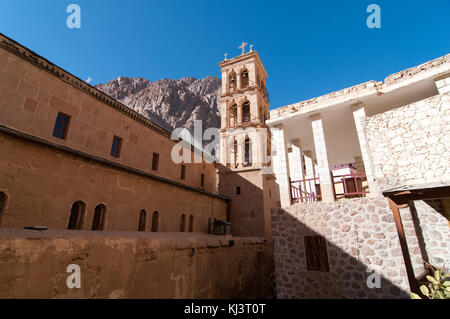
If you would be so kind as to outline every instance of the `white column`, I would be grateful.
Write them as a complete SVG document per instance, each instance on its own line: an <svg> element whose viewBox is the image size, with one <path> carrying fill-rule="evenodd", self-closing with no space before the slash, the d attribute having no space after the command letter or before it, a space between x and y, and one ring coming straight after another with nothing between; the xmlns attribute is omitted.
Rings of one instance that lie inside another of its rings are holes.
<svg viewBox="0 0 450 319"><path fill-rule="evenodd" d="M287 149L285 128L281 124L280 126L271 128L272 138L272 142L275 148L276 154L272 154L273 156L273 167L276 178L276 182L279 186L280 190L280 199L282 207L289 207L291 204L291 192L289 176L289 163Z"/></svg>
<svg viewBox="0 0 450 319"><path fill-rule="evenodd" d="M305 159L304 157L305 163L305 178L313 178L315 177L314 164L312 152L309 150L305 150L304 153Z"/></svg>
<svg viewBox="0 0 450 319"><path fill-rule="evenodd" d="M237 144L238 153L237 155L238 163L237 163L239 168L240 168L244 167L245 159L245 136L244 134L240 134L236 136L238 145Z"/></svg>
<svg viewBox="0 0 450 319"><path fill-rule="evenodd" d="M363 103L358 103L353 105L352 104L352 109L356 128L359 142L368 184L370 193L370 195L375 197L380 195L380 191L377 183L375 179L375 173L372 159L369 146L368 141L366 130L366 115Z"/></svg>
<svg viewBox="0 0 450 319"><path fill-rule="evenodd" d="M243 125L242 124L242 105L240 102L237 107L237 126Z"/></svg>
<svg viewBox="0 0 450 319"><path fill-rule="evenodd" d="M313 133L316 155L317 159L318 173L320 180L321 191L322 197L322 201L326 202L330 202L334 201L334 195L333 184L331 178L330 170L328 162L327 153L322 120L320 114L315 115L311 116L311 121Z"/></svg>
<svg viewBox="0 0 450 319"><path fill-rule="evenodd" d="M222 71L222 94L224 94L228 91L227 87L228 89L228 73L224 71Z"/></svg>
<svg viewBox="0 0 450 319"><path fill-rule="evenodd" d="M308 151L304 151L305 171L305 179L311 179L315 177L316 177L313 155L311 151L307 150ZM310 194L317 194L317 192L314 181L309 181L304 183L304 191Z"/></svg>
<svg viewBox="0 0 450 319"><path fill-rule="evenodd" d="M292 181L304 180L302 154L301 145L300 141L297 139L298 140L291 141L291 146L292 150L288 155L289 160L290 176Z"/></svg>
<svg viewBox="0 0 450 319"><path fill-rule="evenodd" d="M225 132L221 132L220 135L220 158L220 163L225 166L226 166L229 157L228 152L229 154L229 149L228 138Z"/></svg>
<svg viewBox="0 0 450 319"><path fill-rule="evenodd" d="M447 93L449 93L450 91L450 76L448 75L446 75L446 77L438 79L435 82L436 86L440 95Z"/></svg>

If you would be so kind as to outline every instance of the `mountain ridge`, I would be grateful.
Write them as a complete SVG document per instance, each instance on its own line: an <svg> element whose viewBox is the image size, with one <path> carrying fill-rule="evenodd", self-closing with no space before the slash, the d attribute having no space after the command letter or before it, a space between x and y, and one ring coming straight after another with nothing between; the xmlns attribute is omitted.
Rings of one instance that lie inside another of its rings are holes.
<svg viewBox="0 0 450 319"><path fill-rule="evenodd" d="M154 82L141 77L133 78L120 76L115 79L109 81L104 84L100 83L94 86L99 90L108 95L149 119L155 123L171 132L176 128L184 127L193 133L194 121L198 120L202 120L202 131L211 127L220 128L219 98L221 87L221 80L213 76L208 76L202 79L198 79L193 77L186 77L179 79L169 79L165 78Z"/></svg>

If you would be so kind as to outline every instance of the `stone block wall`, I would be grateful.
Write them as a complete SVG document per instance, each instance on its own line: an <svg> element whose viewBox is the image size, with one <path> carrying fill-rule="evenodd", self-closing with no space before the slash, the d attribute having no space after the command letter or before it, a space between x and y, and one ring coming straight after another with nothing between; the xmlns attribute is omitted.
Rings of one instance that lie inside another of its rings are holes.
<svg viewBox="0 0 450 319"><path fill-rule="evenodd" d="M382 190L403 185L450 181L450 93L438 95L383 113L368 117L366 129L375 169L375 176Z"/></svg>
<svg viewBox="0 0 450 319"><path fill-rule="evenodd" d="M409 287L401 250L396 229L391 212L386 199L382 197L351 199L345 201L326 203L320 202L297 204L289 208L272 210L272 220L277 294L277 298L409 298ZM327 242L327 248L330 272L307 271L304 236L323 236ZM367 284L367 278L374 273L366 271L369 268L379 274L381 283L380 288L369 288Z"/></svg>
<svg viewBox="0 0 450 319"><path fill-rule="evenodd" d="M0 298L263 298L273 296L273 262L272 245L259 238L234 238L233 246L226 237L198 234L168 234L125 232L92 233L81 231L47 231L41 232L12 229L0 229ZM79 265L81 273L81 289L68 289L66 282L69 274L66 270L70 264Z"/></svg>
<svg viewBox="0 0 450 319"><path fill-rule="evenodd" d="M405 185L418 185L426 183L445 182L450 182L450 93L443 93L384 113L368 117L367 122L367 134L375 168L376 179L382 190ZM416 256L412 258L416 276L421 268L419 259L422 258L436 267L450 266L450 228L443 209L438 207L431 202L415 201L412 205L412 216L409 208L402 216L403 222L409 245L416 248L410 248L410 253ZM422 255L417 255L418 244L422 250ZM440 201L436 201L437 205L441 205Z"/></svg>

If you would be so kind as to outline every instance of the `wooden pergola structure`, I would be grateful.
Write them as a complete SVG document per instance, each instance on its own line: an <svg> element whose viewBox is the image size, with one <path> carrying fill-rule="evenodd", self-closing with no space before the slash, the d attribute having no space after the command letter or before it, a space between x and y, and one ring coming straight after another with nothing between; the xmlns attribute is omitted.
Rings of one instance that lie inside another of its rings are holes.
<svg viewBox="0 0 450 319"><path fill-rule="evenodd" d="M392 211L402 251L411 292L420 294L418 283L414 273L410 255L399 210L403 208L407 208L410 204L411 201L422 200L432 200L450 198L450 183L433 183L424 185L404 186L398 187L390 190L384 191L383 195L388 198L389 204ZM446 211L445 217L449 220L449 211L450 207L445 207Z"/></svg>

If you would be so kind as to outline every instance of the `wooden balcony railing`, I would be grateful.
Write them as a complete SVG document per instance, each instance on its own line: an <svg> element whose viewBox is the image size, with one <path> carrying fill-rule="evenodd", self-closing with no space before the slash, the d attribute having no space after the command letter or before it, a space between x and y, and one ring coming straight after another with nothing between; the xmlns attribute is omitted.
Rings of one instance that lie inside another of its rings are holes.
<svg viewBox="0 0 450 319"><path fill-rule="evenodd" d="M335 195L336 199L349 198L362 197L366 197L366 194L370 193L369 190L365 173L352 173L354 174L349 174L332 176L334 187Z"/></svg>
<svg viewBox="0 0 450 319"><path fill-rule="evenodd" d="M320 182L319 178L311 178L302 180L295 181L291 181L291 194L292 202L310 202L321 201Z"/></svg>

